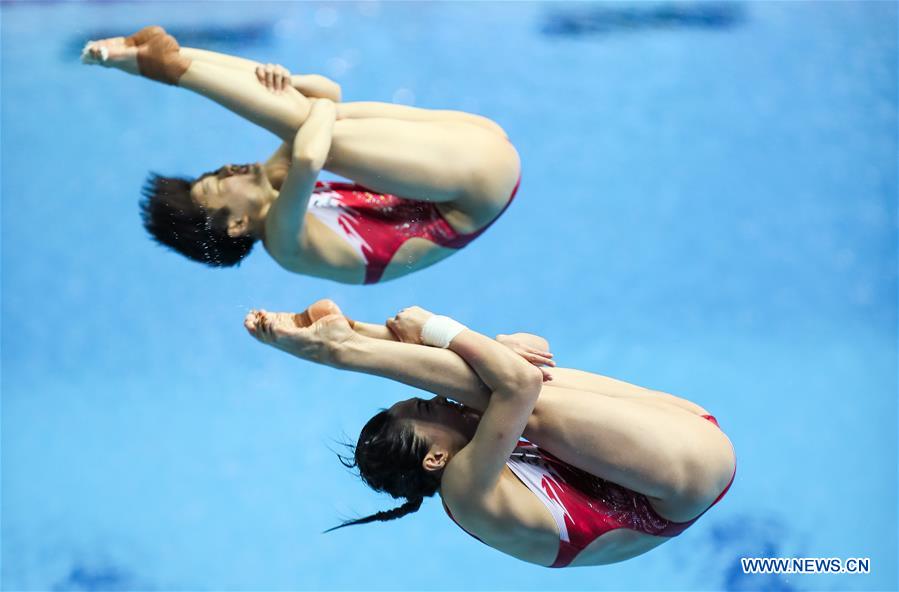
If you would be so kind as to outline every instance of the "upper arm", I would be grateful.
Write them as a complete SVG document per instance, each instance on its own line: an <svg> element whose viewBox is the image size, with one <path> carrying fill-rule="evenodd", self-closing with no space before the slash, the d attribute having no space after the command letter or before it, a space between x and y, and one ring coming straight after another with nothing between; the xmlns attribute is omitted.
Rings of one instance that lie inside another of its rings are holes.
<svg viewBox="0 0 899 592"><path fill-rule="evenodd" d="M488 405L480 420L474 437L454 458L450 470L444 477L444 485L449 491L464 492L465 496L475 500L487 498L495 489L507 461L514 450L530 418L541 388L542 381L538 372L530 374L531 378L511 388L494 391L490 397Z"/></svg>
<svg viewBox="0 0 899 592"><path fill-rule="evenodd" d="M291 151L290 166L278 197L270 208L265 224L266 244L273 252L283 255L297 254L302 249L307 238L303 233L309 200L315 188L316 181L330 150L335 113L333 102L321 100L314 103L306 121L296 134Z"/></svg>
<svg viewBox="0 0 899 592"><path fill-rule="evenodd" d="M444 480L449 479L450 488L454 484L469 495L484 497L493 493L509 456L515 448L530 418L542 388L542 372L501 344L472 330L467 329L455 336L448 347L466 361L491 390L489 403L480 420L473 439L459 452L451 465L451 474L444 475Z"/></svg>
<svg viewBox="0 0 899 592"><path fill-rule="evenodd" d="M265 231L266 245L273 255L285 256L298 253L306 247L307 238L305 233L308 202L314 190L319 171L311 167L292 164L283 183L278 197L272 205L265 220Z"/></svg>

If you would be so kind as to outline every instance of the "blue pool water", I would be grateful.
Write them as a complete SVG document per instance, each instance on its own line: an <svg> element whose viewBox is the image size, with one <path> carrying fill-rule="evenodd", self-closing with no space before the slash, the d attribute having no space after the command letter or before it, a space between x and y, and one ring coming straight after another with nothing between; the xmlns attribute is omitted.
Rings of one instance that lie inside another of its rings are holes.
<svg viewBox="0 0 899 592"><path fill-rule="evenodd" d="M896 590L897 353L896 349L897 7L889 2L686 4L199 3L5 3L2 7L2 587L11 590L510 589L521 590ZM548 336L560 364L587 369L683 395L711 409L735 444L740 467L729 495L683 536L633 561L599 568L551 570L518 562L472 540L445 518L436 500L404 520L319 534L343 518L394 506L394 500L372 493L342 468L330 450L344 436L353 440L368 416L411 392L384 380L317 367L260 346L246 336L240 322L249 307L297 310L319 297L332 297L356 318L378 321L413 303L455 317L486 333L528 330ZM191 174L223 164L264 158L276 142L266 133L189 93L77 63L79 44L102 31L128 32L151 22L177 30L182 41L335 77L348 100L390 100L480 112L502 123L523 155L521 193L505 216L472 246L434 267L383 285L359 288L288 274L259 252L237 270L209 270L160 249L140 229L136 200L147 171ZM870 575L743 575L739 557L870 557Z"/></svg>

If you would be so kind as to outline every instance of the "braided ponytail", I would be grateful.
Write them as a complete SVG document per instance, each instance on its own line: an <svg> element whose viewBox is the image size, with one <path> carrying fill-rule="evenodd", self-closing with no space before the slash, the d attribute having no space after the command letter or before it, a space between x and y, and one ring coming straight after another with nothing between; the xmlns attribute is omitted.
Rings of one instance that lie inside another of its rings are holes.
<svg viewBox="0 0 899 592"><path fill-rule="evenodd" d="M381 511L366 517L352 520L346 521L339 525L325 530L323 534L348 526L368 523L376 521L387 521L397 519L414 512L418 511L423 502L423 498L419 497L408 500L400 506L391 510Z"/></svg>
<svg viewBox="0 0 899 592"><path fill-rule="evenodd" d="M369 516L347 521L324 532L329 532L346 526L397 519L419 510L425 497L433 496L439 488L440 476L423 468L422 463L430 447L428 442L418 436L411 425L392 416L388 410L381 410L363 427L357 445L346 444L353 456L338 455L340 462L348 468L358 468L360 479L376 491L385 492L396 498L406 498L406 502L394 509L378 512Z"/></svg>

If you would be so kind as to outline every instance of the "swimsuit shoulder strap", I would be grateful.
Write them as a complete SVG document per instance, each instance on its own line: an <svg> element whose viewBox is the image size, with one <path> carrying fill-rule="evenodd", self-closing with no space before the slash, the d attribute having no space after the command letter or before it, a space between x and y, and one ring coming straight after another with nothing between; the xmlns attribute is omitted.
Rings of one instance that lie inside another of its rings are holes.
<svg viewBox="0 0 899 592"><path fill-rule="evenodd" d="M546 506L557 525L562 542L569 540L568 529L565 518L568 512L557 496L551 496L545 488L552 488L558 481L558 476L554 474L541 451L536 445L521 440L518 446L512 454L507 465L516 477Z"/></svg>

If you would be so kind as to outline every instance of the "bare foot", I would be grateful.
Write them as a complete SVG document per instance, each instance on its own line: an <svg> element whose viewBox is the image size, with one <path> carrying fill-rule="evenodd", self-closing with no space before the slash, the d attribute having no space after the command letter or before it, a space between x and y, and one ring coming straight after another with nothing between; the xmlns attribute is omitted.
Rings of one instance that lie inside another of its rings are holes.
<svg viewBox="0 0 899 592"><path fill-rule="evenodd" d="M308 327L318 320L326 316L333 314L344 316L338 305L329 299L322 299L314 303L301 313L297 313L294 315L294 321L297 327ZM347 319L351 327L355 324L348 318Z"/></svg>
<svg viewBox="0 0 899 592"><path fill-rule="evenodd" d="M115 37L96 41L91 41L86 44L81 55L81 62L88 65L97 65L116 68L135 75L140 75L138 60L138 48L134 46L127 46L125 37Z"/></svg>
<svg viewBox="0 0 899 592"><path fill-rule="evenodd" d="M357 337L346 318L339 312L339 308L331 301L319 301L302 313L272 313L265 311L251 311L245 318L244 325L248 332L261 342L275 347L300 358L324 364L335 365L334 354L336 347L349 340Z"/></svg>
<svg viewBox="0 0 899 592"><path fill-rule="evenodd" d="M143 28L125 39L125 43L130 46L137 46L142 45L154 37L160 35L167 35L166 31L160 26L151 25Z"/></svg>
<svg viewBox="0 0 899 592"><path fill-rule="evenodd" d="M128 37L116 37L87 43L82 53L82 63L114 67L132 74L139 75L169 84L176 84L180 78L190 65L191 61L180 55L180 47L175 39L158 26L149 26Z"/></svg>
<svg viewBox="0 0 899 592"><path fill-rule="evenodd" d="M138 47L145 44L155 37L161 35L166 35L165 30L159 26L148 26L127 37L122 36L87 42L83 50L81 57L83 63L91 65L101 65L107 67L115 67L136 75L140 74L138 63Z"/></svg>

